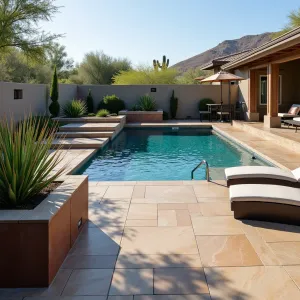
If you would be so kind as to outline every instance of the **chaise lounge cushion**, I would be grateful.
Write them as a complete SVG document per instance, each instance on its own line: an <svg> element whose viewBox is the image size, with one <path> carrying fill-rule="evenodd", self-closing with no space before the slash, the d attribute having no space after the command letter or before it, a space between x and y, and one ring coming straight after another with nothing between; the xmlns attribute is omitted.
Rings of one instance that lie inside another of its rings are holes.
<svg viewBox="0 0 300 300"><path fill-rule="evenodd" d="M296 169L292 171L291 171L294 176L298 181L299 183L300 181L300 168L298 168Z"/></svg>
<svg viewBox="0 0 300 300"><path fill-rule="evenodd" d="M278 113L278 116L281 117L295 117L299 115L300 111L300 105L298 104L293 104L289 110L288 113Z"/></svg>
<svg viewBox="0 0 300 300"><path fill-rule="evenodd" d="M287 170L283 170L278 168L273 167L261 166L244 166L242 167L236 167L226 168L225 170L225 174L226 180L248 178L268 178L273 179L284 180L292 182L297 182L298 179L300 182L300 175L300 174L296 173L299 177L295 177L295 175L291 172ZM300 169L299 172L300 173Z"/></svg>
<svg viewBox="0 0 300 300"><path fill-rule="evenodd" d="M292 119L295 121L300 122L300 117L296 117Z"/></svg>
<svg viewBox="0 0 300 300"><path fill-rule="evenodd" d="M286 204L291 205L300 206L300 189L296 188L282 186L272 185L247 184L246 184L230 186L230 198L231 202L242 202L246 201L255 202L267 202L281 204Z"/></svg>

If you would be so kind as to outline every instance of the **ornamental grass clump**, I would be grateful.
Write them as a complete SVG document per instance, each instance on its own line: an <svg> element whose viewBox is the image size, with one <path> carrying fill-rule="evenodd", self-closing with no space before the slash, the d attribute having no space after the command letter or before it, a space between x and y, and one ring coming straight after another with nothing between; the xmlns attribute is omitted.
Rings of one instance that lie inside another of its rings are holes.
<svg viewBox="0 0 300 300"><path fill-rule="evenodd" d="M14 122L5 118L0 120L0 208L22 208L31 203L31 199L54 182L64 171L64 167L55 172L54 170L62 160L62 152L58 151L50 154L51 145L55 137L56 128L52 127L45 120L42 127L38 118L29 117L15 126ZM61 149L58 146L57 150Z"/></svg>
<svg viewBox="0 0 300 300"><path fill-rule="evenodd" d="M156 109L156 103L154 99L154 98L147 94L145 95L140 97L140 99L138 105L139 106L141 111L155 111Z"/></svg>
<svg viewBox="0 0 300 300"><path fill-rule="evenodd" d="M74 118L82 117L83 116L87 114L87 107L85 102L81 100L73 100L69 102L63 107L63 113L65 117Z"/></svg>

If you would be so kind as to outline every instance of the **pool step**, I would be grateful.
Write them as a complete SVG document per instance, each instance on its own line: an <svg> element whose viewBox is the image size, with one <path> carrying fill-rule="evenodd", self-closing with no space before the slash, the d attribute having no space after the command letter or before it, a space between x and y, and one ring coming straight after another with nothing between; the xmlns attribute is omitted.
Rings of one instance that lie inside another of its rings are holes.
<svg viewBox="0 0 300 300"><path fill-rule="evenodd" d="M54 139L53 143L52 144L52 148L56 148L59 144L63 149L71 149L69 148L76 149L98 149L104 146L109 140L109 138L63 138L61 139Z"/></svg>
<svg viewBox="0 0 300 300"><path fill-rule="evenodd" d="M72 118L61 118L63 117L54 118L53 120L57 121L62 124L75 123L122 123L120 122L125 123L126 117L127 116L114 116L110 117L92 117Z"/></svg>
<svg viewBox="0 0 300 300"><path fill-rule="evenodd" d="M121 126L120 123L71 123L60 127L59 131L64 132L93 132L114 131L118 130Z"/></svg>
<svg viewBox="0 0 300 300"><path fill-rule="evenodd" d="M225 168L223 167L217 168L219 167L211 167L209 168L210 174L210 178L213 180L224 180L225 176Z"/></svg>
<svg viewBox="0 0 300 300"><path fill-rule="evenodd" d="M115 131L98 131L84 132L70 131L68 132L60 131L56 133L56 136L59 138L103 138L107 137L109 138L113 136L114 132Z"/></svg>

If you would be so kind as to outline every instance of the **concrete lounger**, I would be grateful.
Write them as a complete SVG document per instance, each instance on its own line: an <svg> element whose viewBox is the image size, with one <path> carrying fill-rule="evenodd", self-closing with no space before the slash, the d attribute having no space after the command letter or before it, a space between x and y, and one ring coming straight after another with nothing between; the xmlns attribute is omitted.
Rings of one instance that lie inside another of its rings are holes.
<svg viewBox="0 0 300 300"><path fill-rule="evenodd" d="M264 166L243 166L241 167L234 167L225 169L225 176L227 183L228 187L233 185L240 184L257 184L280 185L285 186L296 187L300 188L300 167L292 171L280 169L280 168Z"/></svg>
<svg viewBox="0 0 300 300"><path fill-rule="evenodd" d="M242 184L240 185L236 185L230 186L230 193L231 209L234 213L234 218L239 219L257 220L264 221L300 225L300 189L291 187L275 185L251 184Z"/></svg>

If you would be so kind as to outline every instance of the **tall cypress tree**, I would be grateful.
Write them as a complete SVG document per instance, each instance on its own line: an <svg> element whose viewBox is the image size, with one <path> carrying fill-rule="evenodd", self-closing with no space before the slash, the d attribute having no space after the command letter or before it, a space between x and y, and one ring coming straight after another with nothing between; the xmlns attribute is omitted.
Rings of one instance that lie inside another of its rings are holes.
<svg viewBox="0 0 300 300"><path fill-rule="evenodd" d="M59 115L60 109L60 105L58 101L59 96L58 85L58 80L56 67L55 66L52 80L50 93L50 97L52 101L49 107L49 110L52 116L52 117L56 117Z"/></svg>
<svg viewBox="0 0 300 300"><path fill-rule="evenodd" d="M90 88L89 91L87 98L86 99L87 106L88 112L89 113L93 113L94 111L93 99Z"/></svg>

